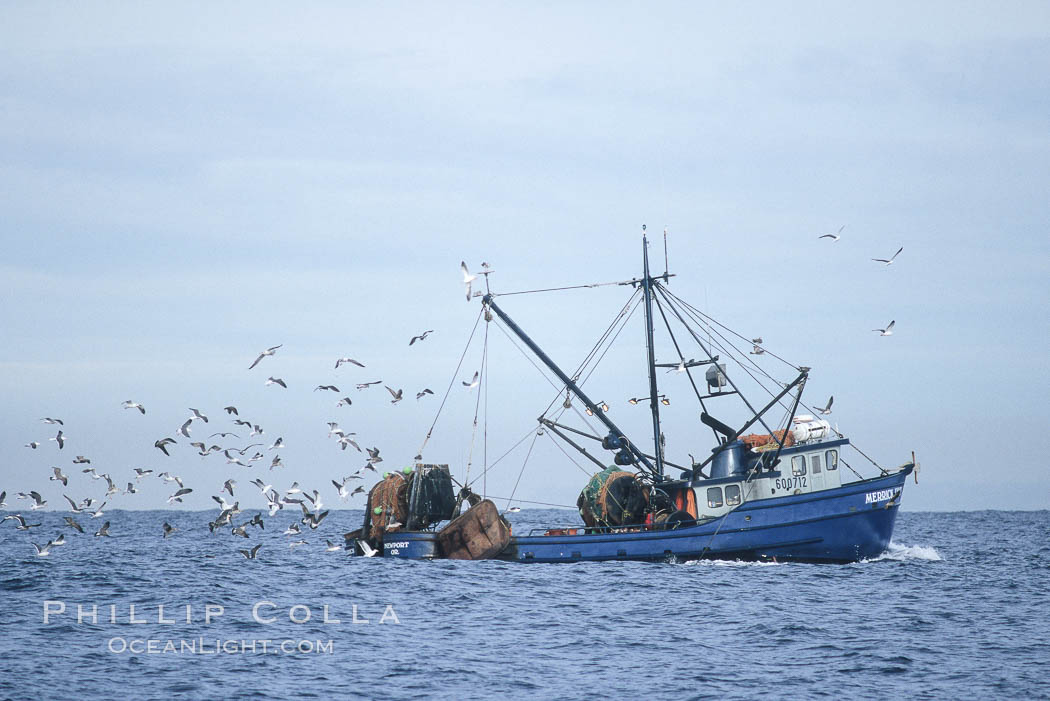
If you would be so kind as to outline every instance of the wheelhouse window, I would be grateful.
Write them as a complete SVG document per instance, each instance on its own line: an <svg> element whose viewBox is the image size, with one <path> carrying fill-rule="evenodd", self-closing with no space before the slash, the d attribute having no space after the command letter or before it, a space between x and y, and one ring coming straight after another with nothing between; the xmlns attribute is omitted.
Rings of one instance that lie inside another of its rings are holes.
<svg viewBox="0 0 1050 701"><path fill-rule="evenodd" d="M801 476L806 474L806 461L805 456L797 455L792 457L791 466L792 464L792 476Z"/></svg>
<svg viewBox="0 0 1050 701"><path fill-rule="evenodd" d="M822 469L821 462L822 464L821 456L818 454L814 454L810 456L810 469L812 474L817 474L821 473Z"/></svg>
<svg viewBox="0 0 1050 701"><path fill-rule="evenodd" d="M722 487L712 487L707 489L707 499L709 508L717 508L723 505Z"/></svg>
<svg viewBox="0 0 1050 701"><path fill-rule="evenodd" d="M838 455L837 450L829 450L825 452L826 470L832 471L837 469L838 461Z"/></svg>
<svg viewBox="0 0 1050 701"><path fill-rule="evenodd" d="M729 485L725 487L725 502L727 506L733 506L741 504L741 489L739 485Z"/></svg>

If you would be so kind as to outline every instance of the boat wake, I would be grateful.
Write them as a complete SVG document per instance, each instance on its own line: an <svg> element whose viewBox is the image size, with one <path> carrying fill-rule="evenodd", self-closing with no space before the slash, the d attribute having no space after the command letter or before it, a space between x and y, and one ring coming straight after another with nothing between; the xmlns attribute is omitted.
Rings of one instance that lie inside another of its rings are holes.
<svg viewBox="0 0 1050 701"><path fill-rule="evenodd" d="M929 561L943 561L944 559L933 547L921 545L906 545L891 541L886 551L877 557L865 561L872 562L885 560L906 561L910 560Z"/></svg>

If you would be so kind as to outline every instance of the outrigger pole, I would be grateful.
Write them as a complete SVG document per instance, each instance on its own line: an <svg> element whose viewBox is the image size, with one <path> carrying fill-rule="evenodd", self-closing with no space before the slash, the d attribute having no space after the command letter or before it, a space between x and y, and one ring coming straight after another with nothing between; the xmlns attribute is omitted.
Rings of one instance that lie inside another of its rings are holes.
<svg viewBox="0 0 1050 701"><path fill-rule="evenodd" d="M608 418L603 410L588 397L579 386L556 365L535 343L495 302L491 294L485 294L481 302L492 310L566 386L572 393L576 395L609 430L612 441L607 441L615 449L627 449L646 469L657 482L662 480L662 471L657 469L641 450L635 446L617 426ZM661 452L657 452L658 460Z"/></svg>

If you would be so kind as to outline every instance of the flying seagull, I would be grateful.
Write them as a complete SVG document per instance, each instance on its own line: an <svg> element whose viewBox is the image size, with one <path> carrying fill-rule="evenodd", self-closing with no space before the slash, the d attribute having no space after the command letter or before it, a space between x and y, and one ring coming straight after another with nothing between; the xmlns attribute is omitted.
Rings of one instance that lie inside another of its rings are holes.
<svg viewBox="0 0 1050 701"><path fill-rule="evenodd" d="M42 546L38 545L35 543L31 543L37 552L37 556L43 557L49 555L50 551L50 548L53 544L50 540L46 545Z"/></svg>
<svg viewBox="0 0 1050 701"><path fill-rule="evenodd" d="M209 421L207 416L202 414L198 409L190 408L189 410L194 413L190 420L203 420L206 424Z"/></svg>
<svg viewBox="0 0 1050 701"><path fill-rule="evenodd" d="M837 242L840 238L841 233L844 229L846 225L842 225L835 234L830 234L832 233L821 235L818 239L830 238L833 242Z"/></svg>
<svg viewBox="0 0 1050 701"><path fill-rule="evenodd" d="M84 533L84 529L76 520L69 516L65 516L64 519L67 524L81 533Z"/></svg>
<svg viewBox="0 0 1050 701"><path fill-rule="evenodd" d="M897 252L892 255L889 259L872 259L873 261L882 263L888 266L892 264L897 256L903 249L903 247L900 247Z"/></svg>
<svg viewBox="0 0 1050 701"><path fill-rule="evenodd" d="M29 443L25 444L25 447L28 447L34 450L38 448L40 444L34 441Z"/></svg>
<svg viewBox="0 0 1050 701"><path fill-rule="evenodd" d="M368 382L364 383L360 383L356 385L356 389L361 390L367 389L370 386L382 383L382 379L377 381Z"/></svg>
<svg viewBox="0 0 1050 701"><path fill-rule="evenodd" d="M279 385L284 388L288 388L284 380L280 378L275 378L270 376L264 384L267 386L275 384Z"/></svg>
<svg viewBox="0 0 1050 701"><path fill-rule="evenodd" d="M165 438L155 441L154 446L162 451L165 455L170 456L167 450L168 445L176 444L176 440L169 437L165 437Z"/></svg>
<svg viewBox="0 0 1050 701"><path fill-rule="evenodd" d="M468 302L471 300L472 294L472 283L478 276L470 273L464 261L461 261L461 269L463 276L463 280L466 290L466 298Z"/></svg>
<svg viewBox="0 0 1050 701"><path fill-rule="evenodd" d="M340 392L339 388L333 385L318 385L313 391L333 391L337 393Z"/></svg>
<svg viewBox="0 0 1050 701"><path fill-rule="evenodd" d="M348 357L338 358L335 364L335 368L338 369L342 364L349 363L355 365L359 367L366 367L362 363L352 358Z"/></svg>
<svg viewBox="0 0 1050 701"><path fill-rule="evenodd" d="M763 339L759 337L752 339L753 346L753 350L749 354L759 355L764 354L765 350L761 346Z"/></svg>
<svg viewBox="0 0 1050 701"><path fill-rule="evenodd" d="M73 464L90 464L91 460L81 455L77 455L73 461Z"/></svg>
<svg viewBox="0 0 1050 701"><path fill-rule="evenodd" d="M122 403L122 407L125 409L138 409L141 414L145 415L146 411L144 407L139 403L135 402L131 400L127 400Z"/></svg>
<svg viewBox="0 0 1050 701"><path fill-rule="evenodd" d="M49 477L49 481L61 481L64 487L68 485L68 476L64 475L59 467L53 467L54 475Z"/></svg>
<svg viewBox="0 0 1050 701"><path fill-rule="evenodd" d="M191 417L184 422L177 431L179 433L188 438L190 435L191 430L190 427L194 418Z"/></svg>
<svg viewBox="0 0 1050 701"><path fill-rule="evenodd" d="M384 386L390 393L392 397L391 403L395 404L402 400L403 391L402 389L394 390L388 386Z"/></svg>
<svg viewBox="0 0 1050 701"><path fill-rule="evenodd" d="M410 340L409 346L413 345L417 341L421 341L425 340L427 336L433 332L433 330L428 330L419 335L413 336Z"/></svg>
<svg viewBox="0 0 1050 701"><path fill-rule="evenodd" d="M826 406L824 408L818 409L818 412L823 415L827 415L831 413L831 409L834 399L832 395L828 401Z"/></svg>
<svg viewBox="0 0 1050 701"><path fill-rule="evenodd" d="M102 536L106 537L110 537L110 533L108 531L110 525L110 521L106 521L98 531L94 535L97 537Z"/></svg>
<svg viewBox="0 0 1050 701"><path fill-rule="evenodd" d="M55 441L58 443L60 449L64 448L65 438L62 430L59 430L56 436L48 440Z"/></svg>
<svg viewBox="0 0 1050 701"><path fill-rule="evenodd" d="M480 372L476 371L473 376L472 380L469 382L463 381L462 384L469 389L475 387L479 384L479 373Z"/></svg>
<svg viewBox="0 0 1050 701"><path fill-rule="evenodd" d="M417 401L423 397L429 394L433 395L433 391L428 388L426 388L416 394Z"/></svg>
<svg viewBox="0 0 1050 701"><path fill-rule="evenodd" d="M254 368L264 357L269 356L273 356L278 349L284 345L282 344L276 346L268 348L267 350L262 351L253 363L249 366L249 370Z"/></svg>
<svg viewBox="0 0 1050 701"><path fill-rule="evenodd" d="M236 407L231 405L232 406L227 406L223 408L227 413L229 415L239 415Z"/></svg>
<svg viewBox="0 0 1050 701"><path fill-rule="evenodd" d="M893 334L892 330L895 324L895 320L891 320L891 321L887 327L883 329L873 329L872 331L880 332L880 336L889 336Z"/></svg>
<svg viewBox="0 0 1050 701"><path fill-rule="evenodd" d="M344 397L337 402L336 406L339 407L344 406L348 406L352 404L352 400L348 397Z"/></svg>
<svg viewBox="0 0 1050 701"><path fill-rule="evenodd" d="M30 508L32 510L36 510L42 508L46 505L47 501L42 499L41 495L35 491L30 491L29 496L33 499L34 503Z"/></svg>
<svg viewBox="0 0 1050 701"><path fill-rule="evenodd" d="M262 546L262 544L258 544L250 550L238 550L246 559L252 560L257 559L257 554L259 550Z"/></svg>
<svg viewBox="0 0 1050 701"><path fill-rule="evenodd" d="M169 537L169 536L178 529L165 522L164 522L162 526L163 530L163 537L165 538Z"/></svg>
<svg viewBox="0 0 1050 701"><path fill-rule="evenodd" d="M64 425L63 420L49 417L44 417L39 420L44 423L51 424Z"/></svg>

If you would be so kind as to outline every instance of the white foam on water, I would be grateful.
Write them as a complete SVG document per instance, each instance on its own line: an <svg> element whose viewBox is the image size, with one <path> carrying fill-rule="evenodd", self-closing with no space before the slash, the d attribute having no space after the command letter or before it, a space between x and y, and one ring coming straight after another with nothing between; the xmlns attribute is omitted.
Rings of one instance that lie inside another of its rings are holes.
<svg viewBox="0 0 1050 701"><path fill-rule="evenodd" d="M900 561L909 560L932 561L943 561L943 557L932 546L916 545L905 545L891 541L886 551L880 555L867 561L894 560Z"/></svg>

